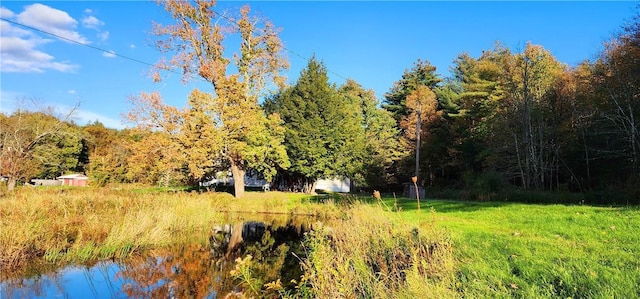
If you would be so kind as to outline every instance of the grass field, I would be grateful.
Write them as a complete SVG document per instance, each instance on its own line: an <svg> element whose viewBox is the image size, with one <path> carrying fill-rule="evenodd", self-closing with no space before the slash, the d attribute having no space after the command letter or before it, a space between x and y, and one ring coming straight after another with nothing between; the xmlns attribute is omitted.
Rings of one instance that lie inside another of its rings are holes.
<svg viewBox="0 0 640 299"><path fill-rule="evenodd" d="M226 193L201 193L159 189L85 188L79 189L67 188L33 189L28 188L18 190L0 199L0 271L22 269L26 262L40 259L52 262L78 262L104 258L118 258L149 249L191 242L206 242L210 229L227 213L280 213L324 216L326 229L316 231L308 242L310 258L305 265L307 279L299 285L308 297L371 297L412 298L419 294L442 298L640 298L640 209L636 207L605 207L435 200L423 200L419 211L415 200L387 198L377 201L371 196L326 196L321 199L300 194L273 192L249 192L246 199L239 200Z"/></svg>
<svg viewBox="0 0 640 299"><path fill-rule="evenodd" d="M397 203L402 218L409 223L431 223L446 230L452 238L457 271L454 288L461 297L478 298L640 298L640 209L636 207L605 207L527 204L490 202L474 202L427 200L421 203L422 210L418 212L415 200L401 199ZM384 198L386 205L393 208L394 198Z"/></svg>

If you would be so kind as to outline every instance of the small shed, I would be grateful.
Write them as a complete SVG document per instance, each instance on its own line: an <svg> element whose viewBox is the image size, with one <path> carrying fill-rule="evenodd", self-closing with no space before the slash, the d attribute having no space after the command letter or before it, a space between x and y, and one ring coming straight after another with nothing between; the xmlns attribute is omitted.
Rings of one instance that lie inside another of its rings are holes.
<svg viewBox="0 0 640 299"><path fill-rule="evenodd" d="M416 189L414 184L412 183L404 183L403 186L404 186L402 196L414 199L416 198ZM418 192L419 198L420 200L424 200L426 196L426 193L424 187L420 186L418 188Z"/></svg>
<svg viewBox="0 0 640 299"><path fill-rule="evenodd" d="M61 181L63 186L87 186L88 181L88 177L86 175L82 174L68 174L70 175L66 175L58 177L57 180Z"/></svg>

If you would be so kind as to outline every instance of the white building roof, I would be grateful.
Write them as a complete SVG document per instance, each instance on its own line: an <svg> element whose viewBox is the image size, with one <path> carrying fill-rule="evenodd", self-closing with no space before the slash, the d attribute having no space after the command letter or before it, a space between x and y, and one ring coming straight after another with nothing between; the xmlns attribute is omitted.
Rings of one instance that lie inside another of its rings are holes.
<svg viewBox="0 0 640 299"><path fill-rule="evenodd" d="M65 175L57 177L57 179L73 179L84 180L88 179L86 175L82 174L68 174L70 175Z"/></svg>

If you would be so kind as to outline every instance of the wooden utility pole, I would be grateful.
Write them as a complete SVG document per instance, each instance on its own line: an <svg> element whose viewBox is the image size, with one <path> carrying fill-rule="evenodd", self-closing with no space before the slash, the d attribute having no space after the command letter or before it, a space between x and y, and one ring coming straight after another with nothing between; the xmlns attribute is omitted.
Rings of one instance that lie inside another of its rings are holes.
<svg viewBox="0 0 640 299"><path fill-rule="evenodd" d="M417 204L418 211L420 211L420 207L419 190L417 184L419 173L419 155L420 151L421 119L421 103L422 102L418 101L417 116L417 122L416 127L417 125L416 134L416 156L415 171L415 175L412 179L412 180L414 184L416 194Z"/></svg>
<svg viewBox="0 0 640 299"><path fill-rule="evenodd" d="M416 127L417 125L416 136L416 151L415 172L415 176L418 177L419 175L419 167L420 147L421 123L421 104L419 100L418 102L417 115L417 122Z"/></svg>

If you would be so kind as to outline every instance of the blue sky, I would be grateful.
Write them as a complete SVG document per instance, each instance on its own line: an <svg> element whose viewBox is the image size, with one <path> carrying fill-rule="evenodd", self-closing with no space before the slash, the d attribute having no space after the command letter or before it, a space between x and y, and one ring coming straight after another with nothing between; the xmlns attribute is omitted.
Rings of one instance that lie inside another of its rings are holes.
<svg viewBox="0 0 640 299"><path fill-rule="evenodd" d="M268 18L282 30L280 36L287 48L291 68L286 74L292 84L313 54L329 68L330 79L339 85L346 78L353 78L368 89L373 89L380 99L401 76L419 58L431 62L442 76L448 76L453 59L464 51L477 58L483 50L492 49L496 40L518 52L528 42L544 46L562 62L572 66L597 54L607 40L635 15L638 2L630 1L610 2L528 2L516 1L486 2L482 1L460 2L413 1L409 2L361 1L350 2L334 1L307 2L299 1L249 1L253 12ZM165 73L166 80L154 84L148 75L150 66L91 48L95 47L152 64L160 59L160 53L151 46L154 37L150 34L152 22L169 23L168 15L155 2L139 1L2 1L0 15L3 19L24 24L80 42L91 47L68 42L9 22L0 21L0 112L10 113L22 99L36 99L41 106L54 106L62 113L79 102L80 106L75 116L77 123L83 124L97 120L112 128L124 128L121 115L130 109L127 98L143 91L159 91L168 104L183 107L188 93L195 85L184 85L177 74ZM221 1L217 6L219 10L234 10L247 2ZM33 108L33 102L27 101L24 108Z"/></svg>

